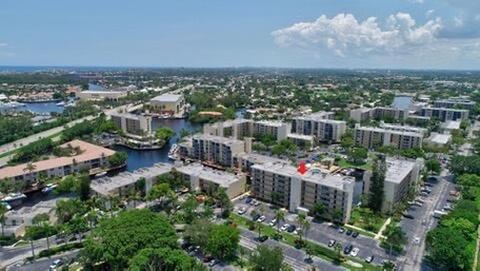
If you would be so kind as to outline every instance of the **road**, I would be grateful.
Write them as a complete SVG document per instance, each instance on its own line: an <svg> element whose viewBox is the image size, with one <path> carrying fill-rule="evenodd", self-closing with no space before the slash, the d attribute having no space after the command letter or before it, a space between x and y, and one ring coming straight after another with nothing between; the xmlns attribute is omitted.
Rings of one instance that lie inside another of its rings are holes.
<svg viewBox="0 0 480 271"><path fill-rule="evenodd" d="M412 205L407 212L416 219L402 218L400 225L404 232L406 233L408 240L405 250L406 254L398 258L398 266L399 270L427 270L429 269L423 258L425 250L425 239L427 232L437 225L438 219L433 217L433 210L442 210L446 203L449 196L449 191L454 190L455 186L447 169L442 169L441 178L436 182L430 182L432 191L429 196L423 198L424 203L420 206ZM421 241L415 244L414 240L417 236Z"/></svg>
<svg viewBox="0 0 480 271"><path fill-rule="evenodd" d="M57 259L61 259L65 262L67 262L72 259L75 259L79 252L79 250L72 250L59 255L53 256L50 258L44 258L37 260L34 262L24 265L14 265L10 266L5 270L10 271L45 271L49 270L50 265Z"/></svg>

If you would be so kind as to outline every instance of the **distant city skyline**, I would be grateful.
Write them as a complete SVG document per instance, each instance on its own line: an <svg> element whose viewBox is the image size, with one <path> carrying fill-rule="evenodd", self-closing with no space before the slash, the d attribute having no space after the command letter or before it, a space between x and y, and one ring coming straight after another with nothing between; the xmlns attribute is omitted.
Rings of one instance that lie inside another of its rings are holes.
<svg viewBox="0 0 480 271"><path fill-rule="evenodd" d="M360 1L356 0L304 0L290 1L284 0L246 1L158 1L148 0L140 2L126 1L87 1L75 2L54 0L38 1L25 1L5 0L0 5L0 66L176 67L247 67L381 69L423 69L478 70L480 66L480 1L458 0L393 0L389 1L371 0Z"/></svg>

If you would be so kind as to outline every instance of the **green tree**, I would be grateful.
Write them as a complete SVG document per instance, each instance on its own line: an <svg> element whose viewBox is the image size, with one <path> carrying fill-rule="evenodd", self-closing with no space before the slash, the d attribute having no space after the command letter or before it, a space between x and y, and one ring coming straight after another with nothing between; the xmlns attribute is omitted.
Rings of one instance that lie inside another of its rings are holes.
<svg viewBox="0 0 480 271"><path fill-rule="evenodd" d="M147 248L141 250L130 260L128 270L133 271L155 271L159 270L170 271L200 271L207 270L204 266L190 257L183 251L178 249L162 248Z"/></svg>
<svg viewBox="0 0 480 271"><path fill-rule="evenodd" d="M84 244L84 252L86 263L90 265L99 262L104 262L111 270L118 270L127 268L129 260L142 249L177 248L177 238L174 228L169 222L167 218L162 215L156 214L146 209L140 210L135 209L121 212L116 216L111 218L102 220L98 226L93 230Z"/></svg>
<svg viewBox="0 0 480 271"><path fill-rule="evenodd" d="M426 249L429 260L437 265L443 270L470 270L471 268L473 251L470 253L467 249L469 246L469 242L461 234L457 234L454 230L448 227L438 227L428 233L426 240Z"/></svg>
<svg viewBox="0 0 480 271"><path fill-rule="evenodd" d="M400 254L403 250L404 245L406 244L407 240L406 236L401 227L395 224L389 224L383 233L386 238L383 242L383 246L389 248L389 254L392 255L392 251L394 251Z"/></svg>
<svg viewBox="0 0 480 271"><path fill-rule="evenodd" d="M165 141L165 142L169 140L175 133L173 129L169 127L160 127L162 128L158 128L155 133L155 137L160 140Z"/></svg>
<svg viewBox="0 0 480 271"><path fill-rule="evenodd" d="M86 213L88 210L84 203L77 199L71 199L67 200L61 200L57 202L56 207L56 212L57 218L59 223L65 223L71 220L74 216L78 215L82 215Z"/></svg>
<svg viewBox="0 0 480 271"><path fill-rule="evenodd" d="M368 156L368 151L366 148L360 147L353 147L349 149L348 154L349 160L354 164L359 165L364 163Z"/></svg>
<svg viewBox="0 0 480 271"><path fill-rule="evenodd" d="M285 212L282 210L280 209L276 211L275 216L276 220L277 232L280 232L280 226L283 221L284 221L285 217Z"/></svg>
<svg viewBox="0 0 480 271"><path fill-rule="evenodd" d="M6 214L8 210L6 206L5 205L0 203L0 222L1 226L2 236L4 236L4 229L6 218Z"/></svg>
<svg viewBox="0 0 480 271"><path fill-rule="evenodd" d="M239 230L235 228L228 225L215 225L212 229L209 236L207 241L206 250L213 255L213 256L223 260L230 260L234 258L238 247L239 239Z"/></svg>
<svg viewBox="0 0 480 271"><path fill-rule="evenodd" d="M313 206L312 211L311 209L311 214L315 219L319 219L325 214L326 208L324 204L320 202L316 202Z"/></svg>
<svg viewBox="0 0 480 271"><path fill-rule="evenodd" d="M385 174L387 169L386 166L385 158L383 155L379 155L375 160L373 164L372 175L370 179L370 192L369 196L368 205L373 211L379 213L382 209L382 204L384 200L384 188Z"/></svg>
<svg viewBox="0 0 480 271"><path fill-rule="evenodd" d="M113 167L117 167L125 164L127 160L128 156L126 152L116 152L116 153L112 155L107 159L110 166Z"/></svg>
<svg viewBox="0 0 480 271"><path fill-rule="evenodd" d="M435 174L440 174L441 168L440 162L436 159L430 159L425 162L425 166L428 172L433 172Z"/></svg>
<svg viewBox="0 0 480 271"><path fill-rule="evenodd" d="M283 261L284 259L283 253L280 247L273 247L271 248L265 245L259 245L251 256L249 260L251 267L251 271L274 271L285 270L286 266Z"/></svg>
<svg viewBox="0 0 480 271"><path fill-rule="evenodd" d="M193 244L197 245L201 247L206 247L211 232L214 224L207 220L201 219L196 219L191 223L186 225L184 234L184 238Z"/></svg>
<svg viewBox="0 0 480 271"><path fill-rule="evenodd" d="M82 201L85 201L89 199L90 193L90 185L91 181L89 177L89 176L84 174L78 177L76 183L76 192L79 197Z"/></svg>

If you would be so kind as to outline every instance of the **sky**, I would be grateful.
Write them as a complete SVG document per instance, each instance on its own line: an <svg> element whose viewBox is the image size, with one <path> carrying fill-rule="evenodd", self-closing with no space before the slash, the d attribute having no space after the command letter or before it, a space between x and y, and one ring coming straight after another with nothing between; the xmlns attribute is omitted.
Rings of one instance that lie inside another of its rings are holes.
<svg viewBox="0 0 480 271"><path fill-rule="evenodd" d="M0 5L0 65L27 66L130 66L153 67L246 67L339 68L436 69L480 69L480 0L236 0L136 0L84 0L80 1L50 0L1 0Z"/></svg>

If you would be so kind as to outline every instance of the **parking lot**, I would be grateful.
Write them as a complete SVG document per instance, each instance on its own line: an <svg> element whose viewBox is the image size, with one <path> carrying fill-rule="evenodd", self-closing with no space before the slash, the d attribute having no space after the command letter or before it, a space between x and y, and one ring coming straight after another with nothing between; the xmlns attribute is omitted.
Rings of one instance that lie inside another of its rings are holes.
<svg viewBox="0 0 480 271"><path fill-rule="evenodd" d="M355 248L359 248L357 257L364 259L371 256L374 256L373 264L382 264L382 261L389 258L384 249L379 247L378 241L366 236L360 234L356 237L353 236L353 232L347 235L347 231L341 232L339 230L336 226L331 223L324 222L322 223L312 221L310 216L307 218L310 222L310 228L307 233L307 239L318 243L327 247L331 239L340 243L343 248L351 245ZM265 203L258 201L257 206L254 206L251 202L250 204L246 203L246 199L239 199L234 202L235 210L238 214L238 210L244 208L245 212L241 215L251 220L251 212L255 210L255 212L260 213L266 217L263 223L268 224L274 219L277 208ZM298 215L286 212L285 218L280 227L286 224L297 226L297 216Z"/></svg>

